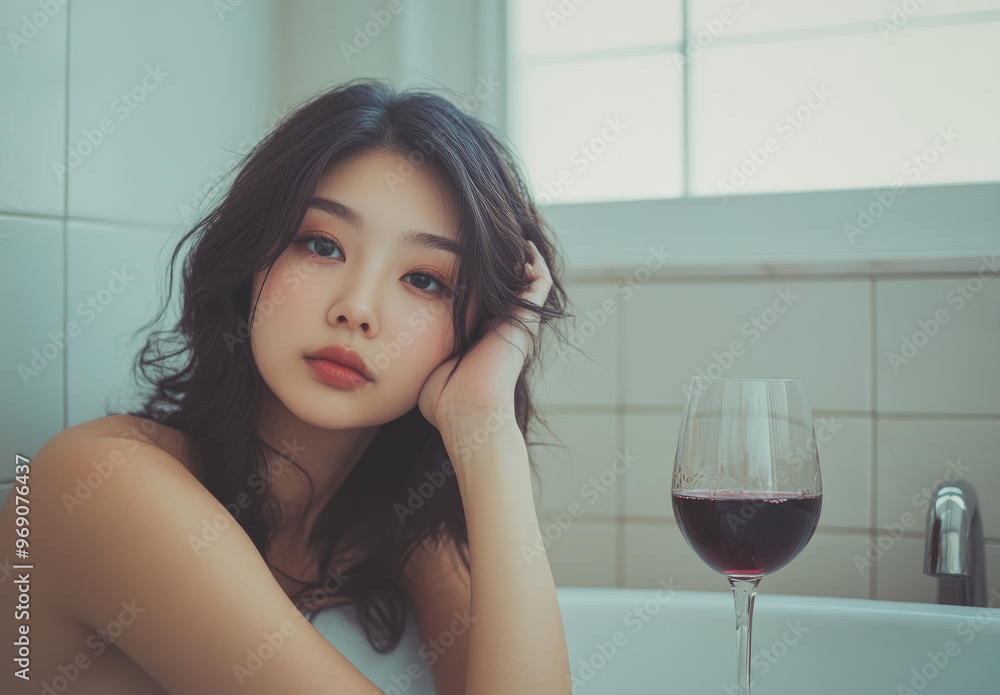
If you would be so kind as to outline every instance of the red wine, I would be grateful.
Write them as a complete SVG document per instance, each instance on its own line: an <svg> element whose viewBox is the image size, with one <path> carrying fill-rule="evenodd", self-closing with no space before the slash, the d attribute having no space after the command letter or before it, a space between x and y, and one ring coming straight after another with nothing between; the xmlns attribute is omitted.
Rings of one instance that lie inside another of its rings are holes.
<svg viewBox="0 0 1000 695"><path fill-rule="evenodd" d="M731 577L759 577L785 566L806 546L818 525L823 495L803 496L793 493L769 492L714 492L695 490L672 496L674 514L683 535L704 562L717 571Z"/></svg>

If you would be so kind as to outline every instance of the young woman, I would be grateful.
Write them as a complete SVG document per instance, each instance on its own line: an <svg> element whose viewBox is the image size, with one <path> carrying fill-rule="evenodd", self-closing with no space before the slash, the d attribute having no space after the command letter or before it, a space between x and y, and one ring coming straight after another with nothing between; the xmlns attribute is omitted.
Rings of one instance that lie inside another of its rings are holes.
<svg viewBox="0 0 1000 695"><path fill-rule="evenodd" d="M398 644L410 606L424 641L443 634L464 614L470 629L455 632L430 669L437 694L569 693L569 663L559 608L535 513L526 435L538 418L528 389L543 326L568 315L558 253L510 149L483 124L432 92L399 92L378 80L354 80L299 107L248 154L225 198L178 243L170 269L188 238L195 242L183 268L183 303L176 329L151 333L135 363L150 386L139 409L77 424L51 438L30 462L30 622L27 637L14 645L25 622L11 620L24 583L2 583L4 692L369 695L382 692L316 631L303 614L340 602L350 606L375 651L386 653ZM14 505L6 504L0 517L4 549L15 547ZM29 651L31 681L16 676Z"/></svg>

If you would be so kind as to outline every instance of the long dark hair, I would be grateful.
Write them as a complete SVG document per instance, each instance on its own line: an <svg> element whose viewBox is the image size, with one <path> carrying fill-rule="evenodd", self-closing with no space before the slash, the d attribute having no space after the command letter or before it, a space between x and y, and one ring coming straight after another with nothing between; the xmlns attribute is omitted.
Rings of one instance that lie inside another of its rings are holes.
<svg viewBox="0 0 1000 695"><path fill-rule="evenodd" d="M453 311L455 353L460 361L494 318L518 321L512 307L533 307L517 295L525 288L519 271L529 258L527 240L533 241L552 272L553 286L540 314L542 326L515 386L516 423L527 440L534 422L552 431L534 407L528 387L543 338L549 331L568 344L555 319L567 319L568 298L561 282L563 264L552 233L533 202L519 164L505 138L440 95L427 91L399 91L382 80L364 78L343 83L295 108L241 160L237 176L221 201L181 238L170 259L170 281L162 309L142 330L159 320L169 306L174 265L185 241L195 241L183 267L182 308L175 328L151 332L131 366L142 391L139 407L127 412L183 431L203 474L203 485L230 511L267 560L270 535L281 519L267 490L271 476L265 444L253 430L252 415L262 382L249 346L251 287L256 273L269 268L294 238L320 180L331 168L352 156L373 151L396 152L417 166L430 165L452 185L459 201L461 257ZM460 494L441 435L416 408L384 425L318 518L308 546L321 548L321 582L305 583L293 598L300 608L319 605L332 591L352 599L357 617L372 647L381 654L395 649L405 628L405 598L399 581L412 551L425 540L454 542L469 570L468 535ZM365 558L344 573L331 567L335 549L342 546L364 548ZM482 308L472 332L466 335L466 318L474 297ZM539 481L537 465L529 453L531 472Z"/></svg>

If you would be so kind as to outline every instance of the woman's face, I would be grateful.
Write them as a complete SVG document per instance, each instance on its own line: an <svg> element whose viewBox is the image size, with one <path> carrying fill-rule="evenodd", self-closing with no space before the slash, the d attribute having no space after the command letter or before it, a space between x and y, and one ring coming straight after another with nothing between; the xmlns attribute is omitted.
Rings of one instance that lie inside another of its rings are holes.
<svg viewBox="0 0 1000 695"><path fill-rule="evenodd" d="M420 391L429 374L451 355L453 349L451 313L459 256L448 249L458 250L458 208L449 188L427 165L413 165L398 154L372 151L336 165L322 180L295 239L273 265L263 286L251 330L252 354L261 375L274 394L297 418L319 427L338 430L389 423L416 406ZM305 356L333 343L357 351L375 378L358 386L334 386L319 377ZM255 277L251 307L258 296L265 274L264 270ZM425 235L431 246L413 240L413 229Z"/></svg>

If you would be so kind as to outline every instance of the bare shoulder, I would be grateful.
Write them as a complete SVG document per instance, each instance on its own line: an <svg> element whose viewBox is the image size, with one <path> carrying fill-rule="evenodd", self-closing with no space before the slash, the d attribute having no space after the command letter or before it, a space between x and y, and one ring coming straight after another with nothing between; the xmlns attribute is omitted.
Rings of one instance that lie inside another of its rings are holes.
<svg viewBox="0 0 1000 695"><path fill-rule="evenodd" d="M158 444L122 434L120 427L140 423L117 417L66 429L46 442L31 461L32 544L45 549L39 563L49 567L48 588L72 618L93 631L127 619L114 644L168 692L201 695L220 693L371 693L380 691L305 620L277 583L251 539L227 511L181 462ZM215 531L206 537L206 524Z"/></svg>
<svg viewBox="0 0 1000 695"><path fill-rule="evenodd" d="M190 450L189 441L186 433L153 420L128 414L113 414L89 420L67 428L58 433L53 439L57 437L64 442L78 443L94 437L113 437L146 444L162 450L188 470L193 475L201 481L201 472Z"/></svg>

